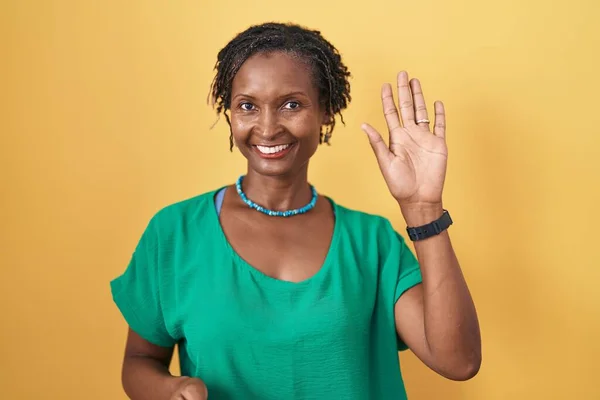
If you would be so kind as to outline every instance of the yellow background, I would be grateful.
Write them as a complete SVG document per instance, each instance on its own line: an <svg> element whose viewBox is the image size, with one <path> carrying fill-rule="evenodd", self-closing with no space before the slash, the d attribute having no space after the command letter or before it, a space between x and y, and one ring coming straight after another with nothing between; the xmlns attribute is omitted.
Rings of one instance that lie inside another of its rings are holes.
<svg viewBox="0 0 600 400"><path fill-rule="evenodd" d="M483 337L483 366L477 378L465 383L450 382L429 371L408 352L401 356L410 399L599 399L598 362L600 355L600 263L598 259L600 185L599 10L596 0L549 1L515 1L445 0L343 2L323 1L276 2L220 1L10 1L0 5L1 71L0 220L0 399L125 399L120 386L120 370L126 327L111 299L108 281L122 272L147 221L160 207L233 181L244 169L243 157L228 152L228 130L223 119L210 131L216 115L205 103L217 51L238 31L265 20L294 21L320 29L341 51L352 72L352 103L345 116L347 126L338 125L331 146L319 149L309 174L316 187L346 206L386 215L402 233L405 226L378 170L360 123L367 121L384 130L378 92L383 81L393 81L399 68L422 80L427 100L443 99L447 107L450 156L445 202L456 222L450 231L479 310Z"/></svg>

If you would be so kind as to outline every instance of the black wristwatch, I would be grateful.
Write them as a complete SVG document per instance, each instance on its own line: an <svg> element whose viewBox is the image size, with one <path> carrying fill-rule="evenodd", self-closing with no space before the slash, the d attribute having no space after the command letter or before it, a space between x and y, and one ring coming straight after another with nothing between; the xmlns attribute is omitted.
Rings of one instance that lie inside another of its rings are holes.
<svg viewBox="0 0 600 400"><path fill-rule="evenodd" d="M411 241L417 241L426 239L433 236L437 235L447 229L453 222L447 210L444 210L442 216L438 219L428 224L417 227L407 227L407 232L409 237Z"/></svg>

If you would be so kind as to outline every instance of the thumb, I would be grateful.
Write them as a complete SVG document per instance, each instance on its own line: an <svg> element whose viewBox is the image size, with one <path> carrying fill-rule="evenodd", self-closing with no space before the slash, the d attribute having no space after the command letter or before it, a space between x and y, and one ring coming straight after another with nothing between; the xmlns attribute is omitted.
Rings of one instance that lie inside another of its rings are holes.
<svg viewBox="0 0 600 400"><path fill-rule="evenodd" d="M372 127L366 123L361 124L361 128L367 135L371 146L374 152L376 157L380 163L388 157L389 157L390 152L388 148L381 135Z"/></svg>

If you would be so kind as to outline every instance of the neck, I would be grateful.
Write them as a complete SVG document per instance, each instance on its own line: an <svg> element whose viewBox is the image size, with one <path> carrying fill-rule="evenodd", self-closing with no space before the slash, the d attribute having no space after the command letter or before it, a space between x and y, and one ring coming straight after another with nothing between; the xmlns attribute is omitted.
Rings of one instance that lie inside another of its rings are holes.
<svg viewBox="0 0 600 400"><path fill-rule="evenodd" d="M242 188L247 197L256 203L271 210L282 211L303 207L311 200L312 195L307 177L307 171L305 168L302 172L283 176L265 176L249 170L242 183Z"/></svg>

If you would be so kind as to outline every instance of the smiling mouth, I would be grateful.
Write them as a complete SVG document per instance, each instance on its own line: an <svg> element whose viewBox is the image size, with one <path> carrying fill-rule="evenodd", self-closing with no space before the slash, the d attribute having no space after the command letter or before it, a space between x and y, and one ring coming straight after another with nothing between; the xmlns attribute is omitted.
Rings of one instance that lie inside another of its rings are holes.
<svg viewBox="0 0 600 400"><path fill-rule="evenodd" d="M265 154L275 154L283 151L289 148L293 144L285 144L281 145L271 146L266 146L256 145L255 147L258 149L260 153Z"/></svg>
<svg viewBox="0 0 600 400"><path fill-rule="evenodd" d="M291 148L293 148L295 143L287 143L289 144L273 145L273 146L255 145L251 146L256 149L257 153L264 158L279 158L285 156L289 152Z"/></svg>

